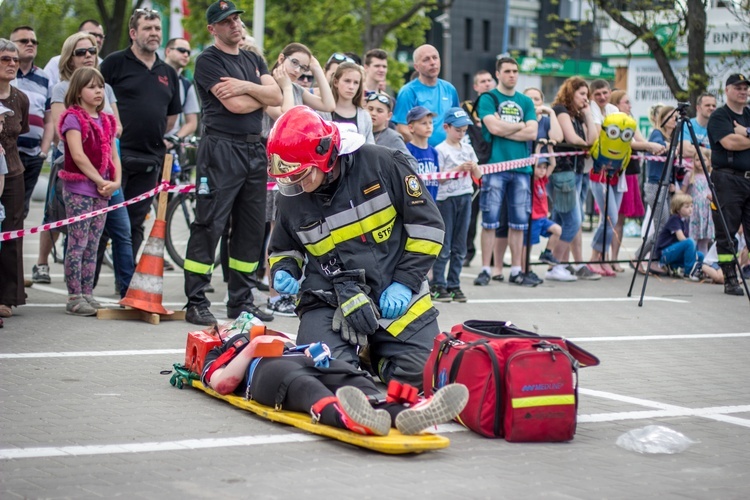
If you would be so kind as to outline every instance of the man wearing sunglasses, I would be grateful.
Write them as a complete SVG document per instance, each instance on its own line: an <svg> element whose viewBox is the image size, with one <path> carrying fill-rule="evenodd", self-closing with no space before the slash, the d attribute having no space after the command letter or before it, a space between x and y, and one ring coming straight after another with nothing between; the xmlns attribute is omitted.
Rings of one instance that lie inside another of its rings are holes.
<svg viewBox="0 0 750 500"><path fill-rule="evenodd" d="M321 341L328 345L334 358L359 366L359 353L368 345L372 370L386 384L392 379L422 388L423 369L438 330L437 311L432 305L426 276L442 247L444 224L435 204L404 154L392 149L364 143L364 137L324 120L309 108L298 105L285 113L277 120L268 137L268 174L276 180L280 192L277 221L269 245L269 261L274 288L281 293L301 294L296 310L300 320L297 341L304 343Z"/></svg>
<svg viewBox="0 0 750 500"><path fill-rule="evenodd" d="M261 57L256 53L239 49L243 39L243 26L240 16L244 11L237 9L230 0L218 0L206 9L207 28L215 43L201 53L195 63L195 83L203 108L203 136L197 152L197 178L207 177L210 193L197 196L196 217L192 225L184 266L185 278L185 293L188 299L186 321L200 325L216 324L205 290L210 283L217 244L230 217L229 266L227 316L234 319L246 310L263 321L271 321L274 317L254 305L252 291L257 284L253 277L263 253L267 172L265 148L260 137L264 107L282 105L282 92Z"/></svg>
<svg viewBox="0 0 750 500"><path fill-rule="evenodd" d="M24 202L24 220L28 214L30 199L37 181L51 144L54 132L50 109L50 100L52 87L48 74L40 68L34 65L39 43L32 26L19 26L12 31L10 39L18 47L19 65L16 79L11 84L22 91L29 97L29 132L18 137L18 147L21 160L24 166L25 197Z"/></svg>
<svg viewBox="0 0 750 500"><path fill-rule="evenodd" d="M165 61L178 73L180 80L180 98L183 109L174 127L167 133L167 137L175 137L180 140L195 133L198 122L198 114L200 110L195 87L192 81L183 75L183 70L190 63L191 48L189 42L183 38L173 38L167 42L165 50Z"/></svg>
<svg viewBox="0 0 750 500"><path fill-rule="evenodd" d="M88 19L79 24L78 32L86 33L92 35L96 41L98 52L100 54L105 37L103 28L98 21L92 19ZM49 76L52 88L60 81L59 67L60 55L57 55L52 57L44 68L44 70ZM102 59L97 56L99 65L102 63Z"/></svg>
<svg viewBox="0 0 750 500"><path fill-rule="evenodd" d="M122 169L122 188L126 201L154 188L159 180L166 148L163 139L164 134L174 126L181 107L178 76L174 69L162 61L156 53L162 42L161 19L159 13L149 9L136 9L131 16L128 25L131 44L127 49L109 54L99 68L106 81L113 89L117 98L123 131L120 141ZM147 199L127 207L130 220L134 256L136 255L144 239L144 222L150 208L151 199Z"/></svg>

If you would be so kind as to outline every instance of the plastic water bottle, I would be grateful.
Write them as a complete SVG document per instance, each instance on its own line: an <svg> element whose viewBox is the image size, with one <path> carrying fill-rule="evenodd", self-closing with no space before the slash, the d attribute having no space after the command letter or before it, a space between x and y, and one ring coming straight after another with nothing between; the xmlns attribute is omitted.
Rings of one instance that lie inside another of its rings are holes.
<svg viewBox="0 0 750 500"><path fill-rule="evenodd" d="M244 333L249 332L253 325L259 326L263 326L264 324L259 318L255 317L251 312L243 311L234 322L232 325L231 330L233 330L233 334L235 334L234 330L238 331L235 333Z"/></svg>
<svg viewBox="0 0 750 500"><path fill-rule="evenodd" d="M199 195L208 195L210 191L209 190L208 180L207 177L201 177L200 180L197 191L198 196Z"/></svg>
<svg viewBox="0 0 750 500"><path fill-rule="evenodd" d="M173 179L176 179L177 175L181 172L181 168L178 155L174 155L173 158L172 173Z"/></svg>

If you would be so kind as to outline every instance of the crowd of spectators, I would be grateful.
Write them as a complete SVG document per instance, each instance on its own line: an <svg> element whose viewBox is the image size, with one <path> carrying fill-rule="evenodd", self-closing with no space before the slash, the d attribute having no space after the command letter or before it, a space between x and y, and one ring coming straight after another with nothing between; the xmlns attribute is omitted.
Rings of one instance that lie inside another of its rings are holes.
<svg viewBox="0 0 750 500"><path fill-rule="evenodd" d="M252 294L268 285L265 247L247 241L264 242L273 228L276 192L271 191L256 199L266 181L263 143L275 120L292 107L305 104L330 121L362 134L367 142L403 151L416 173L467 172L466 178L424 181L446 221L446 240L430 279L434 301L467 301L457 276L473 259L477 220L480 216L481 268L473 284L480 287L503 281L532 288L548 281L571 282L616 276L626 268L620 260L626 219L653 219L653 226L665 228L670 217L669 200L677 193L691 197L692 206L685 225L701 256L708 256L719 238L718 258L705 264L706 275L683 269L684 277L725 282L725 293L740 295L736 271L747 273L746 250L740 252L745 268L729 268L730 239L742 245L742 224L746 233L750 220L747 197L736 197L748 187L728 185L748 181L750 114L747 107L748 82L743 75L732 75L726 82L727 104L718 114L716 95L701 94L691 121L695 141L685 124L681 148L686 166L678 165L663 185L665 161L652 157L644 162L634 158L623 172L605 181L590 179L590 162L586 154L540 158L521 168L482 175L481 164L526 159L533 153L576 153L587 150L595 141L608 114L631 112L632 103L627 90L612 89L607 81L570 77L548 101L538 88L518 89L519 64L510 57L498 58L493 73L483 68L473 77L477 100L461 103L453 84L441 78L441 56L435 47L423 44L413 52L414 78L396 93L387 85L388 54L379 48L362 55L343 51L332 54L323 66L307 46L293 41L276 56L270 69L236 12L208 26L215 43L204 50L195 66L195 82L184 75L194 55L189 41L180 37L163 42L159 12L137 8L128 22L130 45L102 59L100 53L105 34L99 22L86 19L42 70L36 57L40 39L32 26L19 26L0 42L0 217L3 232L22 228L29 211L30 198L48 155L52 166L44 222L60 219L65 209L53 209L70 189L64 173L70 155L60 119L82 106L81 96L68 97L72 79L81 69L91 69L103 77L101 112L112 118L118 178L95 179L94 206L119 203L152 189L159 180L164 154L190 135L202 137L198 161L210 165L212 197L206 213L199 213L185 260L186 293L194 322L212 321L205 295L213 268L212 253L222 235L230 235L226 263L229 285L228 307L233 316L247 310L270 322L275 314L294 315L294 298L271 291L264 309L254 306ZM103 215L99 261L91 278L96 282L107 237L112 240L117 288L124 297L133 275L149 200ZM12 308L25 304L22 240L5 241L0 248L0 318L12 317ZM635 129L632 150L658 157L669 151L678 114L671 105L653 105L648 139ZM651 269L632 259L637 255L662 254L656 233L633 255L625 257L635 271L675 275L676 260L655 259ZM719 225L708 182L718 171L722 192L732 192L739 209L727 214L730 238ZM51 283L48 259L59 231L42 232L32 282ZM582 229L589 190L602 220L588 256L583 254ZM71 314L91 312L90 290L71 290ZM540 235L551 238L538 259L528 259L527 247L538 243ZM256 166L251 182L245 170L233 172L229 166L238 162ZM531 265L541 262L549 267L543 280ZM505 277L502 264L509 246L511 272ZM656 197L660 188L669 191L662 201ZM67 229L82 237L76 222ZM92 260L86 253L86 274Z"/></svg>

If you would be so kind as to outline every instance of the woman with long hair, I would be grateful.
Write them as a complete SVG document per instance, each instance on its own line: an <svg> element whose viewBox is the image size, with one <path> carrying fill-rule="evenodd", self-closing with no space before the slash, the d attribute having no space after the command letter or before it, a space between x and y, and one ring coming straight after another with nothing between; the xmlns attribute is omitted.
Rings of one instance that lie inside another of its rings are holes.
<svg viewBox="0 0 750 500"><path fill-rule="evenodd" d="M331 89L323 84L321 88L321 92L319 96L306 91L298 82L299 78L304 74L311 72L314 79L320 82L326 81L323 70L318 60L313 55L309 48L302 44L294 42L287 45L278 56L276 62L270 71L283 92L283 101L281 106L273 106L266 109L269 118L274 121L284 112L296 105L305 105L317 111L330 112L335 109L335 101Z"/></svg>
<svg viewBox="0 0 750 500"><path fill-rule="evenodd" d="M562 226L562 236L553 250L554 257L561 262L569 261L571 249L575 262L583 262L581 225L583 220L583 204L588 189L588 185L584 170L584 155L559 156L554 173L550 177L553 203L551 219ZM563 133L563 145L558 145L556 152L576 152L589 149L597 137L598 129L593 118L589 101L589 87L581 77L570 77L561 86L553 103L553 110L556 114ZM576 278L594 280L601 277L588 266L575 264L567 268Z"/></svg>
<svg viewBox="0 0 750 500"><path fill-rule="evenodd" d="M331 87L335 103L335 108L332 113L319 113L326 120L341 123L348 123L353 125L358 133L364 136L367 143L375 144L372 128L372 120L369 114L362 106L364 90L364 69L354 62L344 62L339 64L331 80Z"/></svg>

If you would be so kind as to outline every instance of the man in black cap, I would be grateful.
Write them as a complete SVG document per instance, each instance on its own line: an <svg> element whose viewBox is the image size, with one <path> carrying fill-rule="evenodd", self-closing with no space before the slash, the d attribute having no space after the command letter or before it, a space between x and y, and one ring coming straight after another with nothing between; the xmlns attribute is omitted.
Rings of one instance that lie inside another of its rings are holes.
<svg viewBox="0 0 750 500"><path fill-rule="evenodd" d="M725 88L726 104L715 111L709 119L707 129L712 152L711 161L713 169L711 176L729 234L725 233L717 209L713 212L717 241L718 259L725 278L723 291L727 294L741 296L745 293L739 284L730 240L742 224L746 241L750 234L750 110L747 105L749 82L743 74L733 74L728 77ZM736 238L734 247L738 248Z"/></svg>
<svg viewBox="0 0 750 500"><path fill-rule="evenodd" d="M206 178L209 192L197 195L196 218L192 225L184 266L185 276L185 292L188 299L186 320L194 324L209 325L217 323L204 290L209 285L218 241L231 214L227 316L234 319L244 310L267 322L274 318L255 306L251 289L254 285L252 274L256 271L261 257L265 221L266 175L267 156L260 138L263 107L281 105L282 93L261 57L252 52L240 50L243 34L240 16L243 12L230 1L220 0L210 5L206 12L209 33L214 37L215 44L207 48L196 60L194 81L202 104L204 133L197 152L197 179Z"/></svg>

